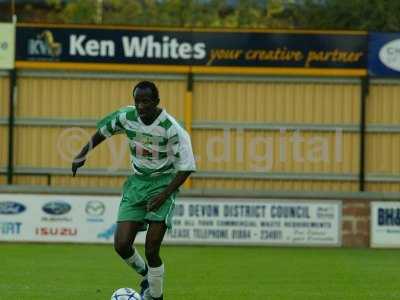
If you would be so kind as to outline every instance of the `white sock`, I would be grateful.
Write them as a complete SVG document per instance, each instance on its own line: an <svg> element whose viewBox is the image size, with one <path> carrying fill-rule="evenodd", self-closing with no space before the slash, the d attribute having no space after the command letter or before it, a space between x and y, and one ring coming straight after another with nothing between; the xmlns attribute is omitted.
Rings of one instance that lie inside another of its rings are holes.
<svg viewBox="0 0 400 300"><path fill-rule="evenodd" d="M162 264L161 266L153 268L149 266L148 273L148 277L149 287L150 293L152 297L157 298L161 297L163 293L163 285L164 269L164 265Z"/></svg>
<svg viewBox="0 0 400 300"><path fill-rule="evenodd" d="M130 257L126 259L125 258L125 262L135 270L135 271L143 276L145 276L146 268L146 264L144 260L140 255L136 249L134 249L134 254Z"/></svg>

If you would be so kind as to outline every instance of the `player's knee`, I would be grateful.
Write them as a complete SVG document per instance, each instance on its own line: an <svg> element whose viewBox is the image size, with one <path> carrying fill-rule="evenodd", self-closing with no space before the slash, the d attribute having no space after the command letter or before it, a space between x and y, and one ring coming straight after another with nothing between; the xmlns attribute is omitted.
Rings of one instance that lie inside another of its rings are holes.
<svg viewBox="0 0 400 300"><path fill-rule="evenodd" d="M129 256L130 252L132 252L131 246L127 240L115 240L114 243L114 248L117 253L123 258Z"/></svg>

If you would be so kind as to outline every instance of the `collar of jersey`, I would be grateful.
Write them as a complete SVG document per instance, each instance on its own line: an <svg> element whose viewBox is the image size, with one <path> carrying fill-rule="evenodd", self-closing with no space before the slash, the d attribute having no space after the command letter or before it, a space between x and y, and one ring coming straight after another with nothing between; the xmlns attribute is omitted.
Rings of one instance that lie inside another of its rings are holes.
<svg viewBox="0 0 400 300"><path fill-rule="evenodd" d="M165 109L162 109L161 113L159 115L150 125L146 125L141 119L139 115L137 116L138 118L138 120L141 125L142 126L147 129L150 129L154 127L159 123L160 119L164 116L165 112Z"/></svg>

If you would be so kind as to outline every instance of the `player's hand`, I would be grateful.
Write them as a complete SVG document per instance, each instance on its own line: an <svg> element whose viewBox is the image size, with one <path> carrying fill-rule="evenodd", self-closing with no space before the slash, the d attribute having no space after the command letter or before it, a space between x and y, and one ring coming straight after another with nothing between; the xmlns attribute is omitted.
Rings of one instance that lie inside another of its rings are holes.
<svg viewBox="0 0 400 300"><path fill-rule="evenodd" d="M161 193L160 194L152 198L147 204L147 211L154 211L158 210L167 199L169 197L166 195L167 194Z"/></svg>
<svg viewBox="0 0 400 300"><path fill-rule="evenodd" d="M85 164L86 158L78 155L78 156L75 157L72 163L72 173L73 177L75 177L77 170Z"/></svg>

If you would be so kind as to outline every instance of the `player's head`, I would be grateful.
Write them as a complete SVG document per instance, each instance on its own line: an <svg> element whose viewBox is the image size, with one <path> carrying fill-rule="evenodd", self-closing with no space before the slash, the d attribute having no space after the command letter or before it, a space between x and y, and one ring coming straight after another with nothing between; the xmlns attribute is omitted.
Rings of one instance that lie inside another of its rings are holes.
<svg viewBox="0 0 400 300"><path fill-rule="evenodd" d="M157 106L159 102L159 92L156 86L153 82L147 81L142 81L140 82L134 86L133 91L133 97L135 100L139 93L141 96L146 93L147 99L157 102Z"/></svg>
<svg viewBox="0 0 400 300"><path fill-rule="evenodd" d="M135 105L141 119L146 119L153 115L156 110L159 103L159 94L158 90L156 86L153 82L147 81L140 81L133 89L133 97Z"/></svg>

